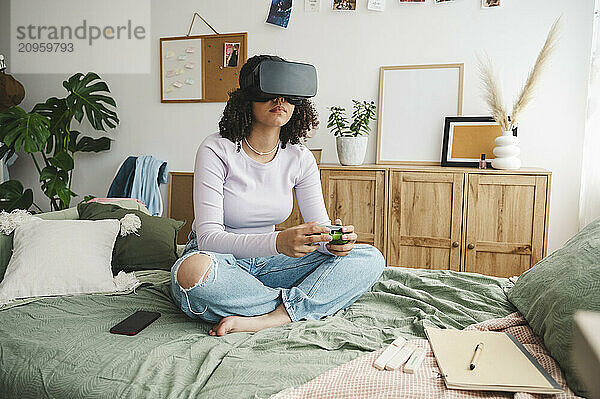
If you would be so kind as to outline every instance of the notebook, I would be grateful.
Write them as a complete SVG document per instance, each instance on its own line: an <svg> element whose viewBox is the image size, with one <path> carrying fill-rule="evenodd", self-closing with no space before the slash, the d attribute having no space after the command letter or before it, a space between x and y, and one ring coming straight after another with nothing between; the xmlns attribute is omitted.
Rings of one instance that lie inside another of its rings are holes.
<svg viewBox="0 0 600 399"><path fill-rule="evenodd" d="M501 332L485 331L467 331L446 329L426 328L427 336L448 389L483 390L553 394L563 392L562 388L522 345L513 335ZM469 369L476 346L480 342L484 344L483 349L479 355L474 370Z"/></svg>

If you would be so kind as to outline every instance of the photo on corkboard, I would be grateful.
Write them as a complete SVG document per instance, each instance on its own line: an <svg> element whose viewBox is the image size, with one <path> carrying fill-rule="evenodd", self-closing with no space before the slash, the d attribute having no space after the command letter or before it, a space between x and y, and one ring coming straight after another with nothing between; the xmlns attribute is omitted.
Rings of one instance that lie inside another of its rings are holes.
<svg viewBox="0 0 600 399"><path fill-rule="evenodd" d="M356 0L333 0L332 9L336 11L351 10L356 10Z"/></svg>
<svg viewBox="0 0 600 399"><path fill-rule="evenodd" d="M446 117L445 119L441 166L470 167L478 167L482 154L484 154L489 167L489 160L494 158L493 150L495 138L502 134L500 126L492 117Z"/></svg>
<svg viewBox="0 0 600 399"><path fill-rule="evenodd" d="M239 62L239 57L240 43L224 43L224 67L237 67Z"/></svg>

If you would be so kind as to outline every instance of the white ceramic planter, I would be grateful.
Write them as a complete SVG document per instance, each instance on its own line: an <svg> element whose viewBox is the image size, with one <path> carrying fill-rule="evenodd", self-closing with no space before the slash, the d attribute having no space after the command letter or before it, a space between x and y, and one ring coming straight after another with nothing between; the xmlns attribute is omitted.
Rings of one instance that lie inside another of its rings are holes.
<svg viewBox="0 0 600 399"><path fill-rule="evenodd" d="M491 162L492 167L496 169L509 170L515 170L521 168L521 161L518 157L520 150L518 146L518 138L514 136L512 131L503 131L501 136L497 137L494 142L496 146L493 150L495 157Z"/></svg>
<svg viewBox="0 0 600 399"><path fill-rule="evenodd" d="M336 137L336 147L339 161L341 165L361 165L364 161L368 140L368 136L357 136L355 137Z"/></svg>

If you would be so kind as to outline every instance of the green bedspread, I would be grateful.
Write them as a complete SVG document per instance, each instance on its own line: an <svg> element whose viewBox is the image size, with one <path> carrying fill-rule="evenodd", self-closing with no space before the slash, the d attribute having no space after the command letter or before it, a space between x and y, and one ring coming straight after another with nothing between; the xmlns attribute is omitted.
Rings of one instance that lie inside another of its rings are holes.
<svg viewBox="0 0 600 399"><path fill-rule="evenodd" d="M114 296L92 295L46 298L0 311L0 398L172 398L179 397L224 398L265 398L288 387L301 385L327 370L388 344L398 335L423 338L425 324L461 329L470 324L508 315L516 310L506 299L505 290L512 285L508 280L467 273L396 268L388 268L374 287L350 307L320 321L303 321L254 333L233 333L220 338L207 335L210 324L189 319L172 304L169 295L169 273L160 271L137 273L139 280L152 282L130 294ZM163 315L144 331L133 337L109 334L109 328L138 309L159 311Z"/></svg>

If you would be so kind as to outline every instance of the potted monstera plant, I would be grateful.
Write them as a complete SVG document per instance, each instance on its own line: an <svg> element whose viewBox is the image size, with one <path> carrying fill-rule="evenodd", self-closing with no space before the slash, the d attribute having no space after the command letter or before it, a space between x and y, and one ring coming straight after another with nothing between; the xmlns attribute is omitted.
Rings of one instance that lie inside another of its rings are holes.
<svg viewBox="0 0 600 399"><path fill-rule="evenodd" d="M329 108L330 114L327 127L330 128L336 138L336 147L339 161L343 165L361 165L364 160L370 128L370 122L376 119L375 116L376 107L374 102L352 100L353 102L353 108L352 123L349 124L343 107L334 106Z"/></svg>
<svg viewBox="0 0 600 399"><path fill-rule="evenodd" d="M115 128L119 122L115 109L117 103L107 94L111 92L106 84L96 73L90 72L85 75L79 72L62 83L68 94L63 98L51 97L43 103L36 104L29 113L17 106L0 111L0 159L6 155L11 156L16 152L22 151L31 157L40 177L41 189L48 198L51 211L69 208L72 197L78 196L71 189L76 152L97 152L109 150L111 145L111 139L107 137L94 138L84 135L71 127L74 118L79 124L85 118L95 131L106 131L106 128ZM33 204L39 211L43 211L33 200L33 193L31 189L24 190L23 185L17 180L10 180L0 185L0 210L10 211L14 209L29 209Z"/></svg>

